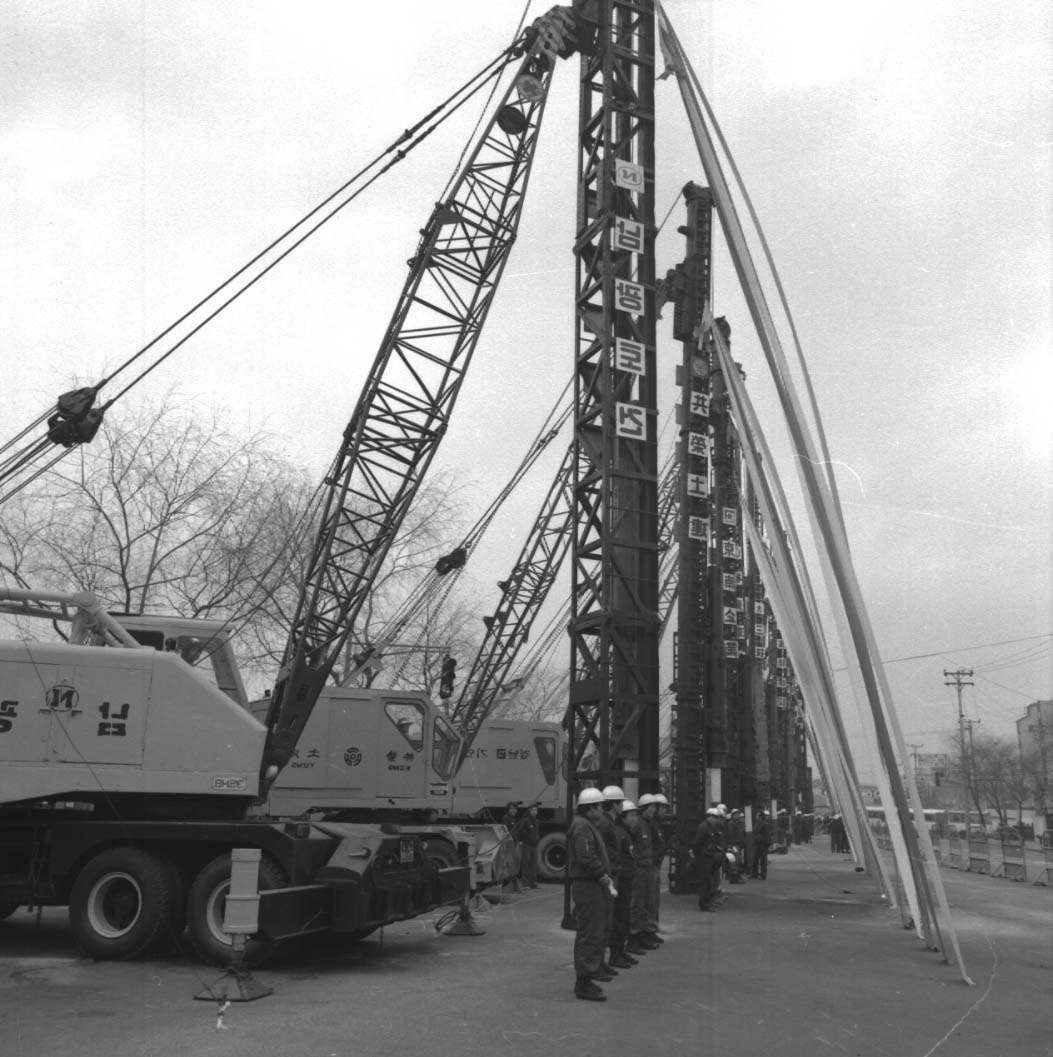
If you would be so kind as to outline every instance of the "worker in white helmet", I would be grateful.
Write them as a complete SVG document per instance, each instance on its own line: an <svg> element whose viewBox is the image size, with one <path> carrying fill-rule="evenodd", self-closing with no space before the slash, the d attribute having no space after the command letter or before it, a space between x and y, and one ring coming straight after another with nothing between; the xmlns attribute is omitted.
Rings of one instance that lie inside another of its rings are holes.
<svg viewBox="0 0 1053 1057"><path fill-rule="evenodd" d="M618 837L616 824L625 795L621 787L612 784L603 788L602 792L604 799L601 816L597 826L603 840L612 870L612 876L616 876L619 854ZM615 900L612 895L608 899L605 929L605 950L611 948ZM617 967L612 965L610 957L605 954L600 976L595 978L602 981L618 975Z"/></svg>
<svg viewBox="0 0 1053 1057"><path fill-rule="evenodd" d="M580 1000L605 1001L606 996L594 978L601 973L604 951L607 899L613 884L605 846L596 826L602 813L603 795L599 789L588 788L581 791L577 800L577 810L567 830L568 871L576 930L574 949L574 963L576 978L574 993Z"/></svg>
<svg viewBox="0 0 1053 1057"><path fill-rule="evenodd" d="M635 826L638 819L637 805L632 800L624 800L614 824L618 841L618 854L617 863L612 863L616 878L617 897L615 897L611 932L609 965L617 969L627 969L637 964L639 960L626 950L631 934L631 913L633 884L636 867L633 838L628 822L631 817Z"/></svg>
<svg viewBox="0 0 1053 1057"><path fill-rule="evenodd" d="M668 800L664 794L657 793L653 795L649 818L652 834L652 869L649 911L650 937L659 944L665 942L659 931L661 892L661 873L667 849L666 828L666 816L669 806Z"/></svg>
<svg viewBox="0 0 1053 1057"><path fill-rule="evenodd" d="M722 854L720 847L719 811L715 806L707 809L706 816L697 828L690 850L695 865L699 888L699 910L709 912L715 911L718 880Z"/></svg>
<svg viewBox="0 0 1053 1057"><path fill-rule="evenodd" d="M630 917L630 939L626 949L631 955L639 955L658 948L659 944L650 937L649 915L652 857L652 841L650 823L643 815L654 800L652 794L643 794L637 802L639 813L635 821L630 819L628 823L633 840L635 861Z"/></svg>

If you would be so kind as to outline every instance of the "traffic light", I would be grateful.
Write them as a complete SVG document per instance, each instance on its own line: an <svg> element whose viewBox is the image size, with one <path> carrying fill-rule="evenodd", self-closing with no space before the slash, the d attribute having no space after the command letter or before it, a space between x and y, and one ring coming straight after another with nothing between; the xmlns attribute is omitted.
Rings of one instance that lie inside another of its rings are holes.
<svg viewBox="0 0 1053 1057"><path fill-rule="evenodd" d="M456 659L448 656L443 660L440 677L439 697L444 700L450 698L453 693L457 663Z"/></svg>

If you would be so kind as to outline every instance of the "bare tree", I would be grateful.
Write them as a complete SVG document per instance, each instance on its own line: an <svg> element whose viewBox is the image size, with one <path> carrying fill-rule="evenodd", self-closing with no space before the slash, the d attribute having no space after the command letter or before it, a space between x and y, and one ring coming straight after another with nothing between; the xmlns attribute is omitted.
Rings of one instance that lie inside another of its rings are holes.
<svg viewBox="0 0 1053 1057"><path fill-rule="evenodd" d="M98 436L4 506L0 520L0 578L11 586L92 591L114 612L156 612L227 619L239 630L236 643L246 678L269 685L282 654L301 589L314 530L311 503L315 490L303 473L278 454L276 445L264 434L239 435L224 425L222 411L205 412L171 395L163 401L109 416ZM378 578L360 623L367 641L374 624L383 625L408 590L407 583L428 571L455 535L456 488L446 479L422 491ZM428 621L425 626L428 637L448 636ZM429 679L416 672L413 685L428 686Z"/></svg>

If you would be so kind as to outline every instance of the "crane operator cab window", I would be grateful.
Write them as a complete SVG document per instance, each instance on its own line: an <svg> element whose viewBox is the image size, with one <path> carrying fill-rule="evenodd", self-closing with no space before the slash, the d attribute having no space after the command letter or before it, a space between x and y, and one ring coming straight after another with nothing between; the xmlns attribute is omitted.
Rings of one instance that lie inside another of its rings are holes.
<svg viewBox="0 0 1053 1057"><path fill-rule="evenodd" d="M432 748L432 768L444 780L450 778L460 746L461 738L442 715L436 714L434 718L434 736Z"/></svg>
<svg viewBox="0 0 1053 1057"><path fill-rule="evenodd" d="M385 705L385 712L390 720L415 751L421 751L423 747L423 733L424 711L420 705L407 702L390 702Z"/></svg>

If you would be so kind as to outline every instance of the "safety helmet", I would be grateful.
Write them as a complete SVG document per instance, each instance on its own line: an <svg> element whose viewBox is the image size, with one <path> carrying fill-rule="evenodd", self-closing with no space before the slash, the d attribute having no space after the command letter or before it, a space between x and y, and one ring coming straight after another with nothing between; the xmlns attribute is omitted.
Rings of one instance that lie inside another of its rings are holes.
<svg viewBox="0 0 1053 1057"><path fill-rule="evenodd" d="M621 809L623 815L632 812L637 812L639 807L632 801L627 799L623 800Z"/></svg>
<svg viewBox="0 0 1053 1057"><path fill-rule="evenodd" d="M728 812L726 805L720 802L717 806L718 813L722 816L726 816Z"/></svg>
<svg viewBox="0 0 1053 1057"><path fill-rule="evenodd" d="M591 787L582 790L578 797L577 802L578 807L596 804L602 804L605 799L601 790Z"/></svg>
<svg viewBox="0 0 1053 1057"><path fill-rule="evenodd" d="M734 853L728 850L725 854L726 861L730 863L734 863L737 861L736 857Z"/></svg>
<svg viewBox="0 0 1053 1057"><path fill-rule="evenodd" d="M707 809L706 816L718 817L721 815L718 809L714 807Z"/></svg>
<svg viewBox="0 0 1053 1057"><path fill-rule="evenodd" d="M620 801L625 799L625 793L618 785L609 785L602 790L603 800L610 801Z"/></svg>
<svg viewBox="0 0 1053 1057"><path fill-rule="evenodd" d="M653 802L665 806L669 806L669 802L665 795L661 793L653 795Z"/></svg>
<svg viewBox="0 0 1053 1057"><path fill-rule="evenodd" d="M646 793L638 798L638 806L641 811L646 807L654 803L654 795Z"/></svg>

